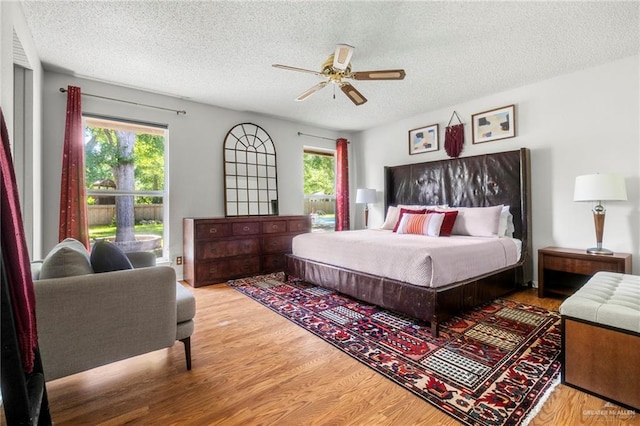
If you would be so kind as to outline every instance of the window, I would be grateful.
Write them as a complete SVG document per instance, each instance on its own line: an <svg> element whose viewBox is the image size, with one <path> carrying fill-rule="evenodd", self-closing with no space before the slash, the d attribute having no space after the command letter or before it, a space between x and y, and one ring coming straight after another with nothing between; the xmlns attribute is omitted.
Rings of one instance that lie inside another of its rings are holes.
<svg viewBox="0 0 640 426"><path fill-rule="evenodd" d="M168 257L164 252L164 247L168 247L164 225L168 210L165 200L165 150L168 131L165 127L122 121L97 117L85 116L85 178L87 193L89 232L91 240L106 239L120 246L125 252L140 251L153 251L157 257Z"/></svg>
<svg viewBox="0 0 640 426"><path fill-rule="evenodd" d="M304 213L310 215L312 220L312 232L335 231L335 167L334 152L315 149L305 149L304 154Z"/></svg>

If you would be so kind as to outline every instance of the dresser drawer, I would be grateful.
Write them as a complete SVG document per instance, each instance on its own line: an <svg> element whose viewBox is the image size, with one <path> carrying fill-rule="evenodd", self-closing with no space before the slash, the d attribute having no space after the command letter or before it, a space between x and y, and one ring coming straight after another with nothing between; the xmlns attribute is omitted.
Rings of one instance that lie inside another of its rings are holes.
<svg viewBox="0 0 640 426"><path fill-rule="evenodd" d="M263 241L262 249L263 253L291 252L291 241L292 237L289 235L285 235L283 236L276 236L264 237Z"/></svg>
<svg viewBox="0 0 640 426"><path fill-rule="evenodd" d="M237 239L214 241L206 241L198 242L197 259L201 260L214 259L238 256L239 255L248 255L253 254L258 255L260 252L259 238L251 238L249 239Z"/></svg>
<svg viewBox="0 0 640 426"><path fill-rule="evenodd" d="M585 275L591 275L598 271L625 272L617 270L619 269L617 264L605 261L599 261L596 259L579 259L556 256L545 256L544 261L544 268L548 270L567 271L574 273Z"/></svg>
<svg viewBox="0 0 640 426"><path fill-rule="evenodd" d="M260 259L257 255L253 257L240 258L224 261L202 262L197 265L196 273L198 282L206 282L211 283L224 282L231 278L254 275L260 272Z"/></svg>
<svg viewBox="0 0 640 426"><path fill-rule="evenodd" d="M266 273L283 271L285 266L285 256L284 252L279 254L275 254L265 255L262 258L262 270Z"/></svg>
<svg viewBox="0 0 640 426"><path fill-rule="evenodd" d="M311 225L310 218L306 218L302 219L294 219L288 220L288 231L291 232L300 233L305 232L309 232Z"/></svg>
<svg viewBox="0 0 640 426"><path fill-rule="evenodd" d="M196 225L195 238L198 240L206 240L229 236L231 235L231 224L229 223L203 222L205 223L199 223Z"/></svg>
<svg viewBox="0 0 640 426"><path fill-rule="evenodd" d="M283 233L287 233L287 221L283 220L275 220L271 221L267 221L263 222L263 234Z"/></svg>
<svg viewBox="0 0 640 426"><path fill-rule="evenodd" d="M237 222L232 224L232 231L234 236L256 235L260 233L260 222Z"/></svg>

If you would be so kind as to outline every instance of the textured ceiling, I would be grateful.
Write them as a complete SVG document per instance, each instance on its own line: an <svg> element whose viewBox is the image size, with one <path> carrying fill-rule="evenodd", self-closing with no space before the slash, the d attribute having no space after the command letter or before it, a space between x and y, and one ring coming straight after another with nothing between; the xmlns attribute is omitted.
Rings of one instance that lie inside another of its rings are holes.
<svg viewBox="0 0 640 426"><path fill-rule="evenodd" d="M39 56L46 69L156 92L241 111L253 111L331 129L348 131L365 129L464 101L639 53L639 2L522 2L278 1L243 2L209 1L21 1ZM272 68L274 62L317 71L338 42L354 46L353 71L405 68L407 76L403 81L354 81L354 85L369 101L357 108L340 92L329 86L304 102L293 102L297 96L320 81L315 75Z"/></svg>

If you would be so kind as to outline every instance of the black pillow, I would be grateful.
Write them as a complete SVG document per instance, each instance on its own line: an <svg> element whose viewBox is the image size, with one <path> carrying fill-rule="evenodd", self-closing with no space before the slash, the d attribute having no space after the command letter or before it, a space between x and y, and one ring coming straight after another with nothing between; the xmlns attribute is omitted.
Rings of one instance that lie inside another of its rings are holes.
<svg viewBox="0 0 640 426"><path fill-rule="evenodd" d="M91 251L90 259L92 267L95 273L100 273L121 270L133 269L132 265L125 253L116 245L104 240L102 240L95 243Z"/></svg>

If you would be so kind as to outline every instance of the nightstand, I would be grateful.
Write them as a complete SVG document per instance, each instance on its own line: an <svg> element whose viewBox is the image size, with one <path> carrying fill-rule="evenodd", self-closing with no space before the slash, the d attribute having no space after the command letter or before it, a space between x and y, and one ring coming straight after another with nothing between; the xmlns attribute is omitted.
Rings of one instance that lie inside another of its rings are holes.
<svg viewBox="0 0 640 426"><path fill-rule="evenodd" d="M547 247L538 250L538 297L542 298L551 294L566 297L572 294L583 285L597 271L607 271L623 273L631 273L632 264L631 259L631 254L625 253L615 253L611 255L604 255L590 254L583 250L554 247Z"/></svg>

